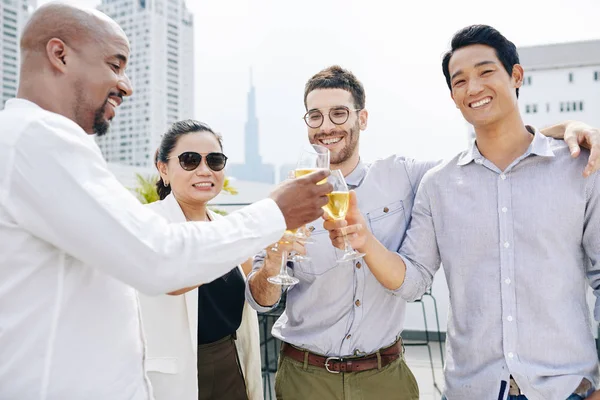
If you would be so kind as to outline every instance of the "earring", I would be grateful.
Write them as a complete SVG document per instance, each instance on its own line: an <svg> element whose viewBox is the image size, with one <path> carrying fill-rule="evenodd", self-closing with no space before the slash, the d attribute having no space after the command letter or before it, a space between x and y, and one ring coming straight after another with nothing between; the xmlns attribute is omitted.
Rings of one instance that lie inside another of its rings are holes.
<svg viewBox="0 0 600 400"><path fill-rule="evenodd" d="M165 182L163 182L164 186L167 187L169 186L169 183Z"/></svg>

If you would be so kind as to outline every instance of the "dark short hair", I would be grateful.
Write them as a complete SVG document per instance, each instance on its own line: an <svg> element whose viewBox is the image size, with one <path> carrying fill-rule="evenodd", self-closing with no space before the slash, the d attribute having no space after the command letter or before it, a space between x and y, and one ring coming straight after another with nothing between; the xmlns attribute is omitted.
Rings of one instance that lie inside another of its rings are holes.
<svg viewBox="0 0 600 400"><path fill-rule="evenodd" d="M158 163L159 161L167 163L170 154L177 144L180 137L189 133L206 132L211 132L217 139L222 152L223 151L222 136L218 133L214 132L207 124L192 119L188 119L175 122L162 137L160 145L155 154L155 164L158 170ZM157 191L160 199L163 200L171 191L170 185L165 186L162 178L159 174L159 178L156 184Z"/></svg>
<svg viewBox="0 0 600 400"><path fill-rule="evenodd" d="M442 63L442 67L448 87L452 90L451 83L451 77L449 71L449 63L452 56L458 49L472 45L479 44L485 45L494 48L496 55L509 75L512 75L513 67L515 64L519 64L519 56L516 46L498 31L492 27L487 25L471 25L457 32L453 37L451 43L451 49L445 53ZM519 95L519 88L516 88L517 99Z"/></svg>
<svg viewBox="0 0 600 400"><path fill-rule="evenodd" d="M333 65L320 71L309 79L305 86L304 97L304 104L307 109L307 97L310 92L317 89L342 89L347 91L352 95L355 107L362 110L365 106L365 102L366 98L364 88L362 84L353 73L337 65Z"/></svg>

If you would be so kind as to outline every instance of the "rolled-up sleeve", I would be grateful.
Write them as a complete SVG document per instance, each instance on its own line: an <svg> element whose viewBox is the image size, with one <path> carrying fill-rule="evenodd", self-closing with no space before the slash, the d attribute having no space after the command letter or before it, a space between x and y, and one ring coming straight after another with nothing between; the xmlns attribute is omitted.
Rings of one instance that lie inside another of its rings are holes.
<svg viewBox="0 0 600 400"><path fill-rule="evenodd" d="M48 119L35 121L21 134L12 151L12 161L8 174L8 194L0 200L19 225L34 235L90 266L106 273L148 294L160 294L214 280L280 237L285 229L285 222L282 214L275 202L269 198L209 224L199 223L171 224L153 211L143 205L109 172L102 156L92 137L86 135L72 121Z"/></svg>
<svg viewBox="0 0 600 400"><path fill-rule="evenodd" d="M406 266L406 272L403 284L393 292L409 302L419 299L432 284L433 278L440 265L440 258L431 210L431 200L428 194L427 187L430 183L426 175L417 192L410 225L399 253Z"/></svg>
<svg viewBox="0 0 600 400"><path fill-rule="evenodd" d="M245 294L246 300L250 306L254 309L259 312L267 312L275 308L279 303L281 296L276 303L270 306L263 306L258 303L254 297L250 288L250 282L252 278L264 264L266 256L266 252L267 251L263 250L254 256L253 263L253 269L249 275L246 284Z"/></svg>

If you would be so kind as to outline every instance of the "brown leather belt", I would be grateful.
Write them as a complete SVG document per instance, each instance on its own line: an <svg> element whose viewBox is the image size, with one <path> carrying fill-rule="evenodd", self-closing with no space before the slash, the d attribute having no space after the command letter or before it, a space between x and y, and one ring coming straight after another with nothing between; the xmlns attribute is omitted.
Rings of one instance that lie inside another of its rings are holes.
<svg viewBox="0 0 600 400"><path fill-rule="evenodd" d="M388 365L402 356L403 352L403 346L401 338L396 343L389 347L382 349L375 353L360 357L327 357L315 354L295 347L286 343L282 344L282 354L287 357L299 362L304 363L306 357L308 365L324 368L330 373L350 372L358 372L375 369L382 368Z"/></svg>

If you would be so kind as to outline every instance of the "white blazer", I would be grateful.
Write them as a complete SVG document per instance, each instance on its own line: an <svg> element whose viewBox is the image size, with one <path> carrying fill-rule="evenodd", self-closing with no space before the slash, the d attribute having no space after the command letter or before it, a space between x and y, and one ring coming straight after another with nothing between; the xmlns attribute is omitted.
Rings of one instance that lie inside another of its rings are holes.
<svg viewBox="0 0 600 400"><path fill-rule="evenodd" d="M139 293L142 322L147 346L146 353L146 371L151 382L156 400L198 400L197 363L198 295L196 289L179 296L162 295L158 296L149 296ZM245 302L241 324L237 332L236 346L246 384L249 400L263 400L259 334L257 313ZM164 200L147 205L173 223L187 222L183 212L174 196L170 194ZM211 219L222 218L217 214L210 212Z"/></svg>

